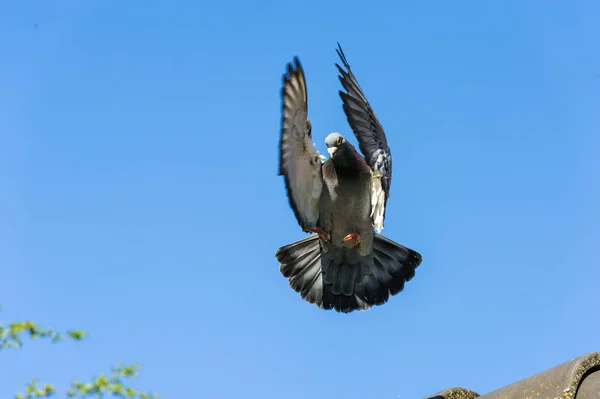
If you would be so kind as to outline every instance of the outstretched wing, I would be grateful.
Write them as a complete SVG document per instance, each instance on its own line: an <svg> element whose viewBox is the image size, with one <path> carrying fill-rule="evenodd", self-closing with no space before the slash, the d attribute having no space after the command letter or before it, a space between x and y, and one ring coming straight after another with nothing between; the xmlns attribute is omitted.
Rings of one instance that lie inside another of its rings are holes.
<svg viewBox="0 0 600 399"><path fill-rule="evenodd" d="M343 102L343 108L350 126L359 143L359 147L372 171L373 177L371 184L372 204L371 215L374 227L380 232L383 228L383 223L385 216L385 208L390 190L392 174L392 157L385 133L382 127L353 74L341 47L338 42L337 53L341 59L345 70L336 63L340 75L339 79L346 92L340 91L340 96Z"/></svg>
<svg viewBox="0 0 600 399"><path fill-rule="evenodd" d="M286 188L290 204L301 227L307 229L315 227L319 216L319 200L323 184L321 171L322 159L312 141L310 121L307 117L307 90L304 72L298 58L295 56L293 63L288 64L286 73L283 77L282 100L282 109L279 174L284 176Z"/></svg>

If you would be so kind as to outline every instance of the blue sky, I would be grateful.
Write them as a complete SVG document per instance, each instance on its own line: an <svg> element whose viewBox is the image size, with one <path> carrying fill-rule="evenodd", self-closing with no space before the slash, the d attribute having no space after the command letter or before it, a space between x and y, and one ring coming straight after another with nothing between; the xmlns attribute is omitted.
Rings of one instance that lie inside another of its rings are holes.
<svg viewBox="0 0 600 399"><path fill-rule="evenodd" d="M86 341L53 346L39 341L0 356L0 396L9 397L34 376L64 388L72 378L86 379L119 361L143 363L137 387L160 392L164 397L251 398L420 398L459 385L485 393L588 352L599 350L597 306L600 300L600 213L599 162L600 133L600 3L592 1L412 2L244 2L40 1L4 1L0 7L0 288L1 320L32 319L57 329L82 328L91 333ZM294 54L299 56L307 73L310 117L317 146L324 153L324 139L331 130L350 135L338 95L335 46L339 40L360 83L385 128L394 156L394 180L383 234L422 253L424 260L413 280L385 305L363 313L341 314L323 311L302 301L280 274L274 254L277 248L304 237L290 209L277 171L281 76Z"/></svg>

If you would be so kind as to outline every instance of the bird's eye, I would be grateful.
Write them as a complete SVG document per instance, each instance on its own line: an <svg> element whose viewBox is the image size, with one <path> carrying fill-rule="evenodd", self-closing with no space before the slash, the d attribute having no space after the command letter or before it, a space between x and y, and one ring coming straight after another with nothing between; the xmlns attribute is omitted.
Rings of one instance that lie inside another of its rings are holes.
<svg viewBox="0 0 600 399"><path fill-rule="evenodd" d="M337 144L338 146L342 144L343 140L343 139L342 137L338 137L337 142Z"/></svg>

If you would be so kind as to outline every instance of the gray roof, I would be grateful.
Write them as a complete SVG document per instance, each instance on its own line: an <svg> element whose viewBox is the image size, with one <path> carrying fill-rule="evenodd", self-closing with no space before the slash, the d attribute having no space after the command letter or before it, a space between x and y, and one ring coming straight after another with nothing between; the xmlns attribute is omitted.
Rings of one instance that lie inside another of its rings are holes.
<svg viewBox="0 0 600 399"><path fill-rule="evenodd" d="M472 399L477 398L486 399L600 399L600 352L593 352L564 363L552 368L484 395L462 388L451 388L429 397L426 399Z"/></svg>

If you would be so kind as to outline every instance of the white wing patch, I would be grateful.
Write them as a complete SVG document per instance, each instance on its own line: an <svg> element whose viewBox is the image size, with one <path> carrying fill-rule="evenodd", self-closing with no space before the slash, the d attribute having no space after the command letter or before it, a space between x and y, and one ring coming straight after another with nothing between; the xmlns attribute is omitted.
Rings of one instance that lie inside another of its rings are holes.
<svg viewBox="0 0 600 399"><path fill-rule="evenodd" d="M385 207L385 193L382 187L381 182L381 175L383 174L371 171L371 212L370 216L372 219L373 226L378 234L383 230Z"/></svg>

